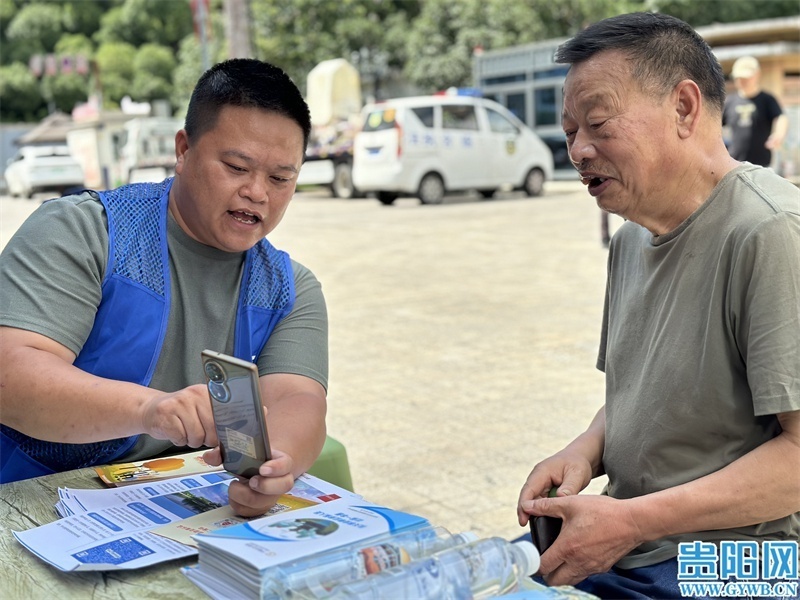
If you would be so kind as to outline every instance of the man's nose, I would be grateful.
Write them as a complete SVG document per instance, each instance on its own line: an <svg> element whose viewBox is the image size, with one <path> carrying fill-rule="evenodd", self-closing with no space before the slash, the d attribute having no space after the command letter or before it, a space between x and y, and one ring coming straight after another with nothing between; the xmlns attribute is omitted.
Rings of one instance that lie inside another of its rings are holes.
<svg viewBox="0 0 800 600"><path fill-rule="evenodd" d="M575 134L571 143L568 143L568 151L570 160L577 170L581 170L584 161L591 160L596 157L596 149L593 143L586 134L579 130Z"/></svg>
<svg viewBox="0 0 800 600"><path fill-rule="evenodd" d="M256 174L253 174L249 179L246 184L240 188L240 196L247 198L253 202L261 203L262 202L266 202L269 198L269 189L267 177Z"/></svg>

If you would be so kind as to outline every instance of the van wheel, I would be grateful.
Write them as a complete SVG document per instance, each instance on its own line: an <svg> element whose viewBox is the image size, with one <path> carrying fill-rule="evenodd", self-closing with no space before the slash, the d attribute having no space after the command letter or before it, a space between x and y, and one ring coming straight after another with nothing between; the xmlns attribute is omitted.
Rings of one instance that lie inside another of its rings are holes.
<svg viewBox="0 0 800 600"><path fill-rule="evenodd" d="M331 186L331 190L334 197L338 198L349 199L355 197L356 193L352 180L352 164L343 162L335 165L334 172L334 177Z"/></svg>
<svg viewBox="0 0 800 600"><path fill-rule="evenodd" d="M528 197L540 196L543 192L545 177L544 179L544 174L538 167L530 170L526 176L523 186L523 189Z"/></svg>
<svg viewBox="0 0 800 600"><path fill-rule="evenodd" d="M481 190L477 190L482 198L487 199L491 199L494 195L496 191L497 190L491 189L485 189Z"/></svg>
<svg viewBox="0 0 800 600"><path fill-rule="evenodd" d="M398 194L392 192L380 191L376 195L378 200L384 205L392 205L397 198Z"/></svg>
<svg viewBox="0 0 800 600"><path fill-rule="evenodd" d="M443 200L445 192L445 187L442 179L437 173L427 173L422 179L419 186L417 195L422 204L441 204Z"/></svg>

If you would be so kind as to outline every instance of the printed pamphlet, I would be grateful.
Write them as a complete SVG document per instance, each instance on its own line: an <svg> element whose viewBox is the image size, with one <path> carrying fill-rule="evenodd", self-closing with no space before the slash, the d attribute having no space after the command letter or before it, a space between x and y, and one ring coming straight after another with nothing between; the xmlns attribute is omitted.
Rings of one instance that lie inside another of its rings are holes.
<svg viewBox="0 0 800 600"><path fill-rule="evenodd" d="M106 485L117 487L184 476L221 471L224 467L208 465L202 458L205 450L193 452L172 456L125 463L117 463L94 467L94 469L100 478Z"/></svg>
<svg viewBox="0 0 800 600"><path fill-rule="evenodd" d="M60 489L56 507L62 519L29 530L13 533L16 539L27 549L45 561L63 571L135 569L170 560L197 554L197 548L184 543L189 531L211 531L216 528L242 524L248 520L234 515L228 503L227 487L234 478L228 472L222 471L114 488L89 490ZM296 482L292 490L280 500L270 512L275 514L345 497L359 497L355 494L305 473Z"/></svg>

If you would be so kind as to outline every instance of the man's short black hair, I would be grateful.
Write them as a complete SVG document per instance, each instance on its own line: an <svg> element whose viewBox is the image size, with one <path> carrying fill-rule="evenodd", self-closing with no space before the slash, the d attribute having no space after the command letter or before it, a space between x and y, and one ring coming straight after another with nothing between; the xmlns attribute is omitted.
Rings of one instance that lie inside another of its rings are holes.
<svg viewBox="0 0 800 600"><path fill-rule="evenodd" d="M297 87L283 70L269 63L253 59L236 58L219 63L208 70L200 77L191 96L185 120L185 130L190 140L200 136L214 127L221 109L226 106L252 107L279 114L296 122L302 128L304 139L304 151L307 147L311 126L309 108Z"/></svg>
<svg viewBox="0 0 800 600"><path fill-rule="evenodd" d="M725 100L725 79L721 66L708 45L690 25L675 17L658 13L638 12L611 17L590 25L558 48L555 57L557 63L575 64L583 62L599 52L610 50L620 50L629 56L632 77L641 85L643 90L661 96L668 94L682 79L690 79L697 84L704 98L721 115Z"/></svg>

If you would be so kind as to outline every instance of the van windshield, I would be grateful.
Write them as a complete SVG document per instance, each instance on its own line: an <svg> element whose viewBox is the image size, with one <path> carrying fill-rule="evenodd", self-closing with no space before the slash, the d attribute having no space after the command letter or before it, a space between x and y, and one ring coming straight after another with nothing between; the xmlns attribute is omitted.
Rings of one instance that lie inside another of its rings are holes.
<svg viewBox="0 0 800 600"><path fill-rule="evenodd" d="M377 131L389 129L395 127L396 111L394 108L372 110L367 116L364 124L363 131Z"/></svg>

